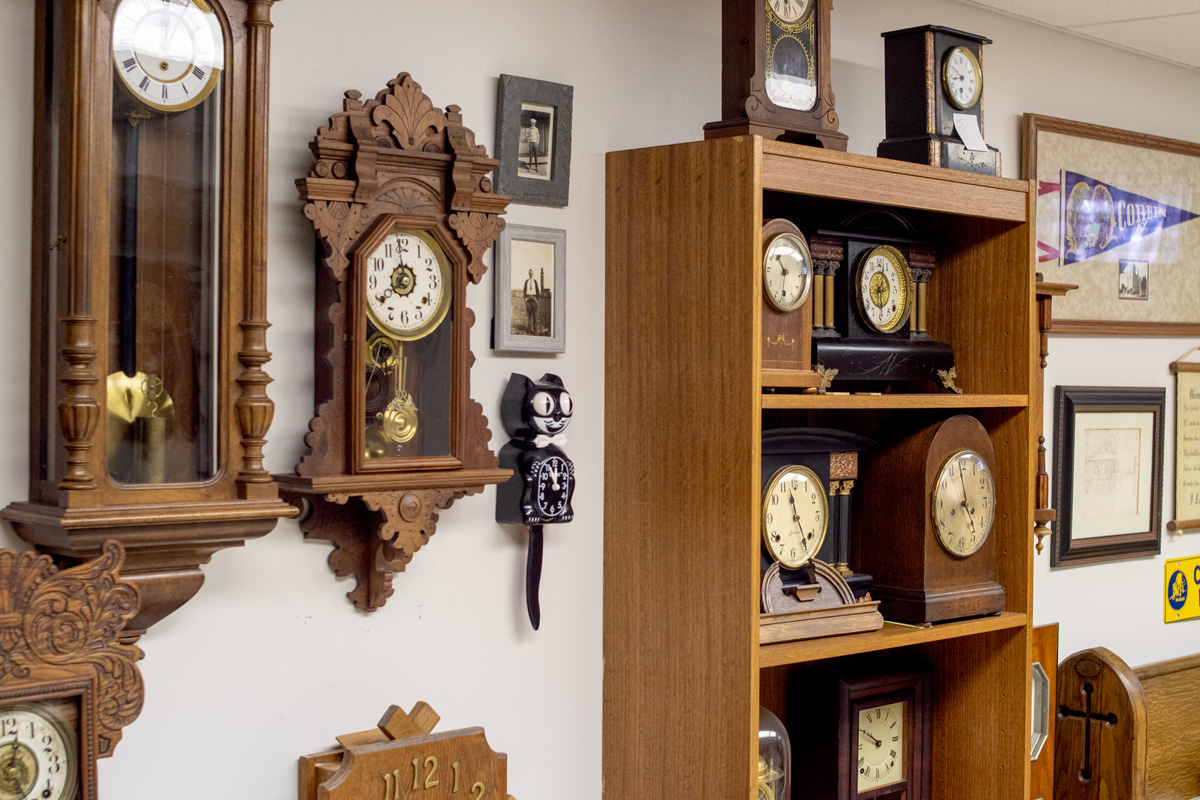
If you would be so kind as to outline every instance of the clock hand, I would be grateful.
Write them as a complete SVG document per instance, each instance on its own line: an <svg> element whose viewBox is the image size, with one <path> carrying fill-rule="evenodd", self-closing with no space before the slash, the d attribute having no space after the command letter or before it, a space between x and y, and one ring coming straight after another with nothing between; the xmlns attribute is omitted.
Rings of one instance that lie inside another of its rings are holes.
<svg viewBox="0 0 1200 800"><path fill-rule="evenodd" d="M975 527L973 521L973 514L967 502L966 497L967 493L965 487L965 480L963 477L962 470L961 467L959 472L960 480L960 485L962 485L963 491L963 499L960 503L966 511L968 515L969 522L973 533L975 532Z"/></svg>
<svg viewBox="0 0 1200 800"><path fill-rule="evenodd" d="M860 728L860 733L868 737L875 744L876 748L882 745L882 741L878 739L872 735L866 730Z"/></svg>
<svg viewBox="0 0 1200 800"><path fill-rule="evenodd" d="M808 536L803 529L794 498L794 494L789 490L789 497L793 510L793 518L796 523L801 535L801 545L806 553L808 552L807 542Z"/></svg>

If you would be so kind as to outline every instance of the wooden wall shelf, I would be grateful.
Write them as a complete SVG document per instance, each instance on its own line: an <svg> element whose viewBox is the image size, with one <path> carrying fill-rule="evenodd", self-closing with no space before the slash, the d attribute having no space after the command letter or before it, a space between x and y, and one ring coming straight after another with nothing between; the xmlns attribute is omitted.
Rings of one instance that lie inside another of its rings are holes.
<svg viewBox="0 0 1200 800"><path fill-rule="evenodd" d="M796 727L788 712L801 705L797 678L817 661L833 668L884 651L918 655L933 664L933 798L1026 800L1029 777L1033 495L1040 406L1032 223L1036 194L1029 183L744 137L729 138L607 154L604 653L604 794L608 797L691 796L755 799L759 703ZM987 428L997 456L996 580L1006 589L1006 608L1000 615L919 628L887 624L879 631L782 644L759 646L761 440L764 426L816 424L872 435L879 424L905 425L962 412L973 413ZM962 395L825 395L763 392L777 378L763 373L761 353L761 229L764 214L789 217L804 230L837 222L860 202L905 209L922 236L939 243L937 280L929 283L929 335L954 347ZM680 264L700 265L702 280L680 280Z"/></svg>

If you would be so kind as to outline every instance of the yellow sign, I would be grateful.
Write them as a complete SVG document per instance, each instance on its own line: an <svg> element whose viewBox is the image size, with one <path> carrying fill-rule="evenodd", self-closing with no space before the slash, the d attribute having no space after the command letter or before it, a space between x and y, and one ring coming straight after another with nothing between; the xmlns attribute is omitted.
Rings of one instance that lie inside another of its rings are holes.
<svg viewBox="0 0 1200 800"><path fill-rule="evenodd" d="M1168 623L1187 619L1200 618L1200 556L1165 561L1164 621Z"/></svg>

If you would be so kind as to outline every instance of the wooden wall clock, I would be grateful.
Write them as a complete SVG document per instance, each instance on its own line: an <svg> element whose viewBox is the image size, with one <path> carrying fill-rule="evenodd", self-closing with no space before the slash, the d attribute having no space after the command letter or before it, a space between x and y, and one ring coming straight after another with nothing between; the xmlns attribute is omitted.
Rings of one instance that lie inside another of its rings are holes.
<svg viewBox="0 0 1200 800"><path fill-rule="evenodd" d="M887 620L926 623L997 613L1005 608L1005 589L995 581L996 545L997 463L989 433L979 421L970 415L957 415L877 447L866 467L864 479L874 486L891 486L888 493L866 493L858 496L850 562L874 577L873 595L881 601L881 610Z"/></svg>
<svg viewBox="0 0 1200 800"><path fill-rule="evenodd" d="M391 581L435 531L438 510L509 477L487 445L491 437L481 406L471 399L469 332L475 317L466 304L466 285L479 282L486 270L481 258L500 233L509 197L495 194L488 175L497 164L463 124L457 105L439 111L406 72L366 103L358 91L347 91L342 111L334 115L311 144L316 160L307 176L297 181L306 216L313 224L324 255L317 276L315 415L305 440L308 449L293 475L276 475L286 497L309 511L300 524L307 537L333 542L329 563L339 576L354 575L358 585L347 594L360 610L377 610L392 593Z"/></svg>
<svg viewBox="0 0 1200 800"><path fill-rule="evenodd" d="M125 552L115 540L102 545L98 558L60 571L48 555L0 549L0 710L0 796L6 800L97 800L96 759L111 756L124 728L139 716L145 694L137 662L142 653L135 645L118 642L127 622L138 613L139 591L118 576Z"/></svg>
<svg viewBox="0 0 1200 800"><path fill-rule="evenodd" d="M1000 152L990 145L987 150L970 150L955 127L955 114L977 128L981 139L983 135L983 102L984 80L982 46L992 41L985 37L935 25L885 32L886 138L878 145L877 154L881 157L991 175L1000 175Z"/></svg>
<svg viewBox="0 0 1200 800"><path fill-rule="evenodd" d="M706 138L747 134L814 145L846 151L848 137L840 132L830 74L830 12L833 0L722 0L722 120L705 125Z"/></svg>
<svg viewBox="0 0 1200 800"><path fill-rule="evenodd" d="M191 598L204 581L199 567L217 551L269 532L280 517L295 515L263 466L263 449L274 408L266 392L266 271L267 91L271 0L38 0L36 37L34 147L32 357L29 501L11 503L3 512L23 539L66 562L94 557L108 538L125 543L125 578L138 587L144 600L126 635L135 636Z"/></svg>

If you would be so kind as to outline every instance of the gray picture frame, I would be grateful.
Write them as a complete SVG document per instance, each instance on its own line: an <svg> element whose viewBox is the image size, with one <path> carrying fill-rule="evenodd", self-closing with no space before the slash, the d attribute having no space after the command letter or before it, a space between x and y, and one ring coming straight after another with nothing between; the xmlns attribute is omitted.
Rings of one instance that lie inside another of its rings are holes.
<svg viewBox="0 0 1200 800"><path fill-rule="evenodd" d="M566 208L569 198L573 86L504 74L499 77L496 122L496 151L500 164L494 174L496 193L511 195L513 202ZM540 152L535 149L532 160L528 154L528 145L523 135L523 127L535 116L538 122L534 126L539 132Z"/></svg>
<svg viewBox="0 0 1200 800"><path fill-rule="evenodd" d="M494 305L492 346L494 350L533 353L565 353L566 289L566 230L510 224L501 232L495 252ZM529 278L537 282L535 299L531 307ZM552 245L552 255L547 256L545 248L537 245ZM551 263L550 279L546 281L545 270ZM532 325L528 310L532 307Z"/></svg>

